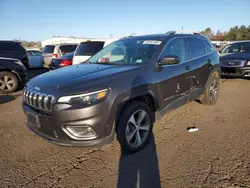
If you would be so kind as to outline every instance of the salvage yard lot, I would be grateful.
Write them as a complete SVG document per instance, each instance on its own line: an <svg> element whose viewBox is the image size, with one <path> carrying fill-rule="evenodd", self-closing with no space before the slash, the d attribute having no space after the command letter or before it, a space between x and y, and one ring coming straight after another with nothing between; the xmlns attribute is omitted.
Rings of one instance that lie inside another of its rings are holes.
<svg viewBox="0 0 250 188"><path fill-rule="evenodd" d="M8 96L0 95L0 187L100 187L125 187L136 187L136 183L142 187L162 187L166 188L193 187L250 187L250 80L240 79L222 79L220 96L217 104L210 106L205 106L196 102L192 102L178 109L167 114L154 124L154 137L146 148L140 152L132 155L121 155L119 144L116 140L110 145L99 148L78 148L60 147L46 142L29 131L26 126L26 120L21 108L21 92ZM199 131L189 133L186 128L196 126Z"/></svg>

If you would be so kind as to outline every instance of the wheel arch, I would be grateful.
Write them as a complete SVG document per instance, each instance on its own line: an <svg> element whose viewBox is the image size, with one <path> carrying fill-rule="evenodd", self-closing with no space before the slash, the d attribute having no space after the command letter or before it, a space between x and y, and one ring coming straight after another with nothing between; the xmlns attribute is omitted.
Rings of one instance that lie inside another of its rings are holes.
<svg viewBox="0 0 250 188"><path fill-rule="evenodd" d="M133 101L140 101L145 103L149 106L153 113L158 110L159 106L159 104L156 98L156 97L152 91L146 90L148 91L142 91L132 94L131 95L124 98L118 105L118 107L116 117L116 124L117 124L119 120L122 113L122 112L127 104ZM154 122L155 120L155 116L153 120Z"/></svg>
<svg viewBox="0 0 250 188"><path fill-rule="evenodd" d="M210 73L206 82L205 88L206 88L209 81L209 80L213 74L217 72L217 73L220 78L221 74L221 69L220 68L216 68L214 69L210 72Z"/></svg>
<svg viewBox="0 0 250 188"><path fill-rule="evenodd" d="M21 78L17 72L11 69L1 69L0 72L8 72L12 73L18 78L19 82L21 82Z"/></svg>

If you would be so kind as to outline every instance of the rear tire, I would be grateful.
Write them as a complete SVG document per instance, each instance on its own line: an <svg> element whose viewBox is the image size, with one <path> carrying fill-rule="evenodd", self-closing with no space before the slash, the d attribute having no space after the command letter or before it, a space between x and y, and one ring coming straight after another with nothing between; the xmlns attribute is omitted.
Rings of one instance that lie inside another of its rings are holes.
<svg viewBox="0 0 250 188"><path fill-rule="evenodd" d="M120 117L116 131L117 133L117 138L121 146L122 151L126 153L133 153L138 151L145 147L145 146L152 134L153 120L153 113L149 106L146 104L140 101L132 101L127 104L124 108Z"/></svg>
<svg viewBox="0 0 250 188"><path fill-rule="evenodd" d="M10 72L4 71L2 72L0 72L0 93L11 93L15 91L19 88L19 84L20 84L18 79L16 75Z"/></svg>
<svg viewBox="0 0 250 188"><path fill-rule="evenodd" d="M220 87L220 76L218 72L214 72L210 77L204 93L200 101L202 104L207 105L212 105L216 103L218 99Z"/></svg>

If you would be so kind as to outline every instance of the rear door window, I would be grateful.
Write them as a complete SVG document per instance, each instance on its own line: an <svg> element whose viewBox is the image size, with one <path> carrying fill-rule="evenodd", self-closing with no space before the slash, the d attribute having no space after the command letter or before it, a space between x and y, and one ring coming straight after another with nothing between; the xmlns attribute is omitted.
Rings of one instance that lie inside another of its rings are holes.
<svg viewBox="0 0 250 188"><path fill-rule="evenodd" d="M63 45L59 47L59 51L60 50L62 54L71 53L69 52L74 52L77 46L78 45Z"/></svg>
<svg viewBox="0 0 250 188"><path fill-rule="evenodd" d="M197 58L203 55L205 55L205 50L202 43L201 39L197 38L186 37L188 38L186 38L189 54L188 59L192 59Z"/></svg>
<svg viewBox="0 0 250 188"><path fill-rule="evenodd" d="M202 40L206 53L209 53L213 51L213 47L207 42L209 41L203 40Z"/></svg>
<svg viewBox="0 0 250 188"><path fill-rule="evenodd" d="M19 43L15 42L0 42L0 51L25 51L24 49Z"/></svg>
<svg viewBox="0 0 250 188"><path fill-rule="evenodd" d="M52 45L48 45L44 47L43 52L44 53L54 53L55 46Z"/></svg>
<svg viewBox="0 0 250 188"><path fill-rule="evenodd" d="M75 55L82 56L86 55L87 56L92 56L98 52L103 48L104 44L104 42L83 42L82 44L81 42L76 50L76 51Z"/></svg>

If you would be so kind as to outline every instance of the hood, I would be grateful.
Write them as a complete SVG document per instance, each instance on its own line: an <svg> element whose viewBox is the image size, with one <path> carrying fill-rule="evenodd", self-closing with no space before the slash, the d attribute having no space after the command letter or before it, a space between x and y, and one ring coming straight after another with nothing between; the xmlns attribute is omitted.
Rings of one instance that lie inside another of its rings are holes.
<svg viewBox="0 0 250 188"><path fill-rule="evenodd" d="M94 80L107 77L108 76L114 74L119 74L123 72L127 72L129 70L137 68L139 66L131 66L111 65L89 64L82 64L78 65L74 65L51 71L38 76L34 78L29 82L27 84L28 87L31 88L39 87L42 90L49 90L51 91L56 90L60 90L60 86L61 87L73 84L79 83L83 84L87 82L89 83L90 80Z"/></svg>
<svg viewBox="0 0 250 188"><path fill-rule="evenodd" d="M220 60L230 60L228 59L235 60L250 60L250 53L232 53L230 54L221 54L220 56Z"/></svg>

